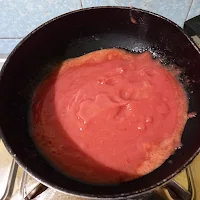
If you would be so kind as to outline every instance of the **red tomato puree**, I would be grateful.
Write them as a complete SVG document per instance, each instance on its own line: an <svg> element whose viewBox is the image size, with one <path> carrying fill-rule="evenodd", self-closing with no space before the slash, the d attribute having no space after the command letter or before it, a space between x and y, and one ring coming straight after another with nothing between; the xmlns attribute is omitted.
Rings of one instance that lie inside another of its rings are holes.
<svg viewBox="0 0 200 200"><path fill-rule="evenodd" d="M177 80L174 74L162 66L158 60L154 60L149 52L145 52L140 54L133 54L122 50L114 49L109 49L93 52L77 58L67 60L63 62L60 68L56 68L39 86L36 91L33 101L32 108L32 135L35 142L40 150L57 169L69 176L84 182L99 184L117 183L134 179L149 173L161 165L175 150L180 144L181 137L187 118L187 99L181 84Z"/></svg>

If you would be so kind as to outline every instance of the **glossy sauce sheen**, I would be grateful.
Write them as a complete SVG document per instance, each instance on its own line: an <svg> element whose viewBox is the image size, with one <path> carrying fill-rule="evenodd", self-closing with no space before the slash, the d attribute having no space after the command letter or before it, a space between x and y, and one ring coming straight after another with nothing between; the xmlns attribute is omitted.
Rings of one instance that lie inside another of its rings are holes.
<svg viewBox="0 0 200 200"><path fill-rule="evenodd" d="M51 163L61 171L66 174L81 181L92 183L101 184L117 183L134 179L146 174L158 167L171 155L180 144L181 135L187 120L187 99L181 84L177 81L173 74L162 66L159 61L153 60L150 53L134 54L128 53L122 50L115 49L99 50L74 59L66 60L60 68L51 73L46 80L41 83L36 92L33 100L32 109L32 136L38 147Z"/></svg>

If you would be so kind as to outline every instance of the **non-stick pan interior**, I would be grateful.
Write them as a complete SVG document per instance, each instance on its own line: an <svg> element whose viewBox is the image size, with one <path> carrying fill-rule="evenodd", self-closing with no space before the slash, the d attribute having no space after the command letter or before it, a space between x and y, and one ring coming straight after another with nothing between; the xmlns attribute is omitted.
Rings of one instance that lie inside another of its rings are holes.
<svg viewBox="0 0 200 200"><path fill-rule="evenodd" d="M1 71L0 90L1 95L0 102L0 122L3 140L10 152L25 169L42 182L48 185L69 193L80 195L98 197L119 197L137 194L148 190L157 186L169 179L184 167L194 156L197 152L200 146L200 114L196 118L188 120L182 139L182 148L176 151L161 167L149 174L139 179L115 186L94 186L81 183L64 176L51 166L40 154L36 149L30 136L28 116L30 103L34 90L41 80L58 64L65 59L75 57L100 49L118 47L134 52L141 52L145 50L149 50L165 63L171 64L175 64L182 68L187 78L183 79L190 83L187 87L189 99L189 111L194 111L200 113L200 78L200 55L198 51L191 42L184 34L181 29L172 23L160 17L141 10L126 8L118 8L111 7L107 8L98 8L88 9L61 16L49 22L31 33L12 53Z"/></svg>

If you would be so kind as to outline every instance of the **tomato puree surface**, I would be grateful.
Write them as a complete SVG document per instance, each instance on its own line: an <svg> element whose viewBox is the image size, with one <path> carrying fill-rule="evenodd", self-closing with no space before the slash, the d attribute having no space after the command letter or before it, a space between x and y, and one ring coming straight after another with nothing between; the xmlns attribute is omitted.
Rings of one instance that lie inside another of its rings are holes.
<svg viewBox="0 0 200 200"><path fill-rule="evenodd" d="M168 70L162 66L158 60L152 59L151 53L147 52L139 54L134 54L118 49L107 49L90 53L80 57L64 61L61 66L54 71L41 83L37 89L33 99L32 110L32 135L35 142L40 150L56 168L71 177L89 183L103 184L116 183L135 179L152 171L161 165L175 150L180 144L181 137L187 118L187 101L186 96L181 84L177 80L172 70Z"/></svg>

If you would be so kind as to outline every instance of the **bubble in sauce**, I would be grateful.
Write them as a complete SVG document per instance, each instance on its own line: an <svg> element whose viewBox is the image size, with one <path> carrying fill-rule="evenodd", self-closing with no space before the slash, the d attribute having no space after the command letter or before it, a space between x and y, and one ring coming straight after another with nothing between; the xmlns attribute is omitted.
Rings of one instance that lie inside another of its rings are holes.
<svg viewBox="0 0 200 200"><path fill-rule="evenodd" d="M129 88L126 89L122 89L120 92L120 97L125 100L130 100L132 95L132 92L130 88L128 89Z"/></svg>
<svg viewBox="0 0 200 200"><path fill-rule="evenodd" d="M145 120L146 123L151 123L153 121L153 117L147 116Z"/></svg>
<svg viewBox="0 0 200 200"><path fill-rule="evenodd" d="M117 84L117 80L113 78L108 78L105 82L105 84L110 85L112 86Z"/></svg>
<svg viewBox="0 0 200 200"><path fill-rule="evenodd" d="M125 70L121 67L118 67L117 69L116 67L116 71L119 73L123 73L124 71Z"/></svg>
<svg viewBox="0 0 200 200"><path fill-rule="evenodd" d="M146 129L145 124L141 123L140 123L137 128L139 131L144 131Z"/></svg>
<svg viewBox="0 0 200 200"><path fill-rule="evenodd" d="M163 102L164 103L161 103L158 107L157 105L157 109L158 113L165 115L169 113L169 108L167 104Z"/></svg>
<svg viewBox="0 0 200 200"><path fill-rule="evenodd" d="M106 80L104 80L106 79L102 77L98 79L97 83L98 83L102 85L104 84Z"/></svg>

